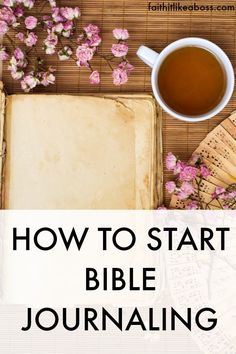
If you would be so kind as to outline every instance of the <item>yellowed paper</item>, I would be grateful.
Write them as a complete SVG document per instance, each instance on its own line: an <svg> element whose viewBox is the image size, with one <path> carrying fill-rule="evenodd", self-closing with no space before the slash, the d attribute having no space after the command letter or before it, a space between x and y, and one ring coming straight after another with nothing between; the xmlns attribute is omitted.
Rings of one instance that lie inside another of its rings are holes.
<svg viewBox="0 0 236 354"><path fill-rule="evenodd" d="M46 95L14 95L7 98L7 108L5 138L7 143L6 173L4 191L6 209L153 209L157 201L155 180L156 176L156 108L155 103L151 96L139 98L132 98L85 97Z"/></svg>

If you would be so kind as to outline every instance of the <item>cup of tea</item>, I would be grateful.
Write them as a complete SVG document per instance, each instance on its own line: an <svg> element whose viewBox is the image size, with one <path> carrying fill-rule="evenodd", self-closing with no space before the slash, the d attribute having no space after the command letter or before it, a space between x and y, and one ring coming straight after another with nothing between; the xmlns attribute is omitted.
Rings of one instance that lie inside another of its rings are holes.
<svg viewBox="0 0 236 354"><path fill-rule="evenodd" d="M228 57L220 47L210 41L200 38L191 37L178 40L170 44L159 54L149 48L142 46L138 49L137 54L139 58L152 68L152 88L157 101L162 108L170 115L181 120L189 122L197 122L206 120L218 114L228 103L233 93L235 81L234 72L232 65Z"/></svg>

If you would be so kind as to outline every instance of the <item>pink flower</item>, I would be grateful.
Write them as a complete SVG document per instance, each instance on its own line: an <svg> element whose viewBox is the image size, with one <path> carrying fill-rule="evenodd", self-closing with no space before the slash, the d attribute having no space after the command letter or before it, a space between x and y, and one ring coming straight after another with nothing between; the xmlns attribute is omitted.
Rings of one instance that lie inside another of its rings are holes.
<svg viewBox="0 0 236 354"><path fill-rule="evenodd" d="M201 162L201 158L199 154L194 153L191 158L189 162L189 164L194 165L195 165L200 162Z"/></svg>
<svg viewBox="0 0 236 354"><path fill-rule="evenodd" d="M24 33L20 32L16 34L15 37L22 42L23 42L25 38Z"/></svg>
<svg viewBox="0 0 236 354"><path fill-rule="evenodd" d="M236 191L233 191L229 193L228 196L229 199L235 199L236 197Z"/></svg>
<svg viewBox="0 0 236 354"><path fill-rule="evenodd" d="M52 17L55 22L62 22L64 21L64 17L61 15L60 8L56 7L54 7L52 13Z"/></svg>
<svg viewBox="0 0 236 354"><path fill-rule="evenodd" d="M31 9L33 8L34 4L34 0L24 0L20 1L24 3L23 4L26 8Z"/></svg>
<svg viewBox="0 0 236 354"><path fill-rule="evenodd" d="M124 61L119 64L119 68L123 70L126 70L128 74L134 70L134 66L127 62L128 61Z"/></svg>
<svg viewBox="0 0 236 354"><path fill-rule="evenodd" d="M209 178L207 177L211 176L212 173L211 172L206 166L202 165L200 168L200 173L203 178Z"/></svg>
<svg viewBox="0 0 236 354"><path fill-rule="evenodd" d="M185 166L187 167L184 167L180 173L179 177L180 181L184 181L189 182L193 181L197 176L198 173L198 169L194 167L190 166Z"/></svg>
<svg viewBox="0 0 236 354"><path fill-rule="evenodd" d="M13 11L14 15L19 18L20 16L21 18L24 14L24 12L22 8L18 6L19 7L14 8Z"/></svg>
<svg viewBox="0 0 236 354"><path fill-rule="evenodd" d="M15 49L14 53L14 57L18 60L23 60L25 58L25 54L24 53L21 49L21 47L20 49L19 47Z"/></svg>
<svg viewBox="0 0 236 354"><path fill-rule="evenodd" d="M86 42L89 46L94 47L98 47L101 43L102 39L101 38L98 34L94 34L93 36L89 38Z"/></svg>
<svg viewBox="0 0 236 354"><path fill-rule="evenodd" d="M168 182L167 182L165 186L167 191L169 192L167 193L173 194L176 189L176 183L172 181Z"/></svg>
<svg viewBox="0 0 236 354"><path fill-rule="evenodd" d="M125 57L127 55L128 51L128 49L129 49L127 44L121 43L119 44L113 44L112 46L112 50L111 48L112 53L114 56L119 58L121 57Z"/></svg>
<svg viewBox="0 0 236 354"><path fill-rule="evenodd" d="M48 55L54 54L56 50L56 46L58 43L58 37L55 33L49 32L48 36L47 37L44 41L45 46L46 54L50 54Z"/></svg>
<svg viewBox="0 0 236 354"><path fill-rule="evenodd" d="M15 0L3 0L3 5L9 7L13 7L15 4Z"/></svg>
<svg viewBox="0 0 236 354"><path fill-rule="evenodd" d="M25 25L27 29L31 30L35 28L36 28L38 21L36 17L32 16L27 16L29 17L26 17L25 21Z"/></svg>
<svg viewBox="0 0 236 354"><path fill-rule="evenodd" d="M47 0L49 1L49 5L53 8L56 7L56 1L54 0Z"/></svg>
<svg viewBox="0 0 236 354"><path fill-rule="evenodd" d="M58 52L58 56L60 61L65 61L69 59L70 59L70 58L73 53L72 49L68 46L65 46L63 49Z"/></svg>
<svg viewBox="0 0 236 354"><path fill-rule="evenodd" d="M113 32L114 39L115 38L118 40L127 40L129 37L129 32L125 29L114 29Z"/></svg>
<svg viewBox="0 0 236 354"><path fill-rule="evenodd" d="M100 83L100 75L98 71L93 71L90 76L90 84L95 85L96 85Z"/></svg>
<svg viewBox="0 0 236 354"><path fill-rule="evenodd" d="M221 187L216 187L215 191L216 192L212 193L212 198L215 198L213 199L217 198L225 193L226 193L226 192L225 188Z"/></svg>
<svg viewBox="0 0 236 354"><path fill-rule="evenodd" d="M11 71L11 75L14 80L19 80L23 78L24 74L25 73L21 70L17 70L15 71Z"/></svg>
<svg viewBox="0 0 236 354"><path fill-rule="evenodd" d="M54 74L49 70L48 72L42 72L41 75L41 79L40 83L44 86L46 87L50 85L50 84L54 84L56 79Z"/></svg>
<svg viewBox="0 0 236 354"><path fill-rule="evenodd" d="M64 27L63 23L59 22L61 23L57 23L53 28L52 31L58 33L56 34L61 34L64 29Z"/></svg>
<svg viewBox="0 0 236 354"><path fill-rule="evenodd" d="M167 154L166 161L166 166L167 170L171 171L175 169L174 168L176 167L177 162L177 158L170 152Z"/></svg>
<svg viewBox="0 0 236 354"><path fill-rule="evenodd" d="M119 68L118 68L114 70L112 75L113 77L113 81L114 85L119 86L124 84L128 82L128 74L126 70L123 70Z"/></svg>
<svg viewBox="0 0 236 354"><path fill-rule="evenodd" d="M88 38L90 38L94 35L98 35L100 32L100 30L98 26L91 24L87 25L87 26L83 28Z"/></svg>
<svg viewBox="0 0 236 354"><path fill-rule="evenodd" d="M76 55L77 59L78 59L77 64L79 67L86 66L88 66L88 62L93 58L94 54L94 49L89 47L88 44L82 44L82 45L78 47L76 51Z"/></svg>
<svg viewBox="0 0 236 354"><path fill-rule="evenodd" d="M73 33L73 25L74 27L73 21L65 21L67 22L63 23L63 28L62 35L66 38L70 38L70 37Z"/></svg>
<svg viewBox="0 0 236 354"><path fill-rule="evenodd" d="M8 59L9 57L9 56L6 50L6 47L1 46L0 49L0 61L4 61Z"/></svg>
<svg viewBox="0 0 236 354"><path fill-rule="evenodd" d="M189 210L198 210L199 208L199 203L196 201L191 201L191 202L187 204L186 209Z"/></svg>
<svg viewBox="0 0 236 354"><path fill-rule="evenodd" d="M184 200L190 197L194 192L194 187L188 182L183 182L182 187L181 185L180 192L178 193L178 197L180 200Z"/></svg>
<svg viewBox="0 0 236 354"><path fill-rule="evenodd" d="M38 36L35 33L31 32L30 32L24 42L25 42L26 46L30 47L35 46L38 40Z"/></svg>
<svg viewBox="0 0 236 354"><path fill-rule="evenodd" d="M36 77L31 73L29 74L27 74L21 82L21 86L24 91L27 92L28 92L32 89L36 87L39 83L39 81L37 77Z"/></svg>
<svg viewBox="0 0 236 354"><path fill-rule="evenodd" d="M179 175L183 170L186 166L187 165L183 162L179 160L180 161L177 161L176 165L173 172L175 176L176 175Z"/></svg>
<svg viewBox="0 0 236 354"><path fill-rule="evenodd" d="M1 34L5 35L3 34L7 33L8 29L9 29L7 23L4 21L0 21L0 34Z"/></svg>
<svg viewBox="0 0 236 354"><path fill-rule="evenodd" d="M164 206L161 206L160 208L159 206L157 210L169 210Z"/></svg>
<svg viewBox="0 0 236 354"><path fill-rule="evenodd" d="M4 21L7 25L11 25L16 22L16 19L14 15L13 10L9 7L4 7L0 9L0 20Z"/></svg>
<svg viewBox="0 0 236 354"><path fill-rule="evenodd" d="M80 17L81 16L81 12L79 7L75 7L74 10L74 18L76 19Z"/></svg>
<svg viewBox="0 0 236 354"><path fill-rule="evenodd" d="M77 19L80 15L81 17L81 13L79 8L78 7L74 8L68 7L62 7L60 10L61 15L66 19L68 20L72 20Z"/></svg>
<svg viewBox="0 0 236 354"><path fill-rule="evenodd" d="M48 30L51 30L53 26L53 22L51 16L46 15L45 14L42 18L43 21L45 25L46 25Z"/></svg>

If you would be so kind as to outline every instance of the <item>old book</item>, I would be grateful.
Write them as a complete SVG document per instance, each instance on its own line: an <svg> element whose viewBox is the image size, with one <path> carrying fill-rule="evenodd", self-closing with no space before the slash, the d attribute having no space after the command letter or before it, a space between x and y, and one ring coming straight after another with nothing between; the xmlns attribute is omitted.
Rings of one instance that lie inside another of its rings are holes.
<svg viewBox="0 0 236 354"><path fill-rule="evenodd" d="M2 192L2 209L154 209L161 201L162 182L161 153L161 119L157 114L157 109L154 99L149 95L121 95L89 96L49 95L13 95L6 98L6 113L2 102L2 121L5 120L5 126L2 138L6 145L5 161L3 169ZM4 93L0 95L4 102Z"/></svg>

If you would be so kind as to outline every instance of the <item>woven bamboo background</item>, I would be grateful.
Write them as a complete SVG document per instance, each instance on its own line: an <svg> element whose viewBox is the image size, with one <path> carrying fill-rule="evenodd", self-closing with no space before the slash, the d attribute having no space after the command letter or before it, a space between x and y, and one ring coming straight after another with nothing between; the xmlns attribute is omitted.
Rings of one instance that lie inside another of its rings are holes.
<svg viewBox="0 0 236 354"><path fill-rule="evenodd" d="M174 12L148 12L148 1L140 0L69 0L56 2L61 6L80 6L82 13L81 26L90 22L95 23L101 27L104 41L101 49L104 54L108 53L112 42L111 30L115 27L126 27L130 32L130 58L136 69L127 85L120 88L112 86L111 73L106 63L99 59L94 60L94 66L100 69L102 73L102 83L97 87L91 87L88 82L88 74L85 69L79 70L73 62L58 63L55 57L48 57L48 63L54 64L57 68L57 83L43 92L68 93L93 92L151 92L150 77L150 69L143 64L136 56L136 50L142 44L148 45L159 52L172 41L189 36L194 36L209 39L221 47L227 53L236 69L236 11ZM163 121L164 156L170 150L186 161L207 133L211 130L232 112L236 107L236 94L233 98L225 110L218 116L207 122L193 124L189 124L175 120L164 113ZM5 65L3 71L3 77L8 93L20 92L19 86L12 80ZM236 1L229 0L215 1L197 0L198 5L234 5L236 10ZM191 5L193 1L180 1L181 5ZM165 180L171 177L164 171ZM160 2L152 1L153 6ZM166 194L165 201L170 199ZM165 2L173 3L169 0Z"/></svg>

